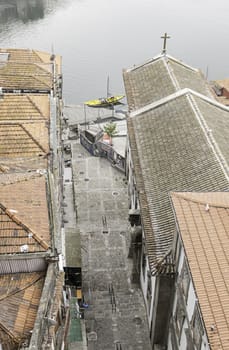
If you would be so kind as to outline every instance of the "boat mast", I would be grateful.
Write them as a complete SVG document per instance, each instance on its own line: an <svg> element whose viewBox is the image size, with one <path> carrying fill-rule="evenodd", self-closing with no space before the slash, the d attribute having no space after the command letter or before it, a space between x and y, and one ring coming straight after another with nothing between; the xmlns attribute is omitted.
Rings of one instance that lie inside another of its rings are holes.
<svg viewBox="0 0 229 350"><path fill-rule="evenodd" d="M107 99L110 95L109 88L109 76L108 74L107 81Z"/></svg>

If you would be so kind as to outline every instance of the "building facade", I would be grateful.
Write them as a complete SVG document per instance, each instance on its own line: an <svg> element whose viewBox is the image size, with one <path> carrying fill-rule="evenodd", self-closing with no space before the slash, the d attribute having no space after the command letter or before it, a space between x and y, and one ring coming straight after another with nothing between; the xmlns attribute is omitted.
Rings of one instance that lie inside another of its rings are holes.
<svg viewBox="0 0 229 350"><path fill-rule="evenodd" d="M229 222L228 209L228 204L229 192L206 192L202 193L186 192L184 193L171 193L171 199L173 207L177 230L174 236L173 253L177 268L177 275L175 289L175 294L172 313L170 321L170 329L168 343L168 349L172 350L176 349L200 349L202 350L227 349L229 345L228 334L228 301L229 297L228 288L228 281L225 272L228 266L227 255L229 241L228 240L228 227Z"/></svg>
<svg viewBox="0 0 229 350"><path fill-rule="evenodd" d="M61 174L59 142L60 137L59 122L62 107L61 94L61 57L33 50L7 49L0 49L0 56L1 65L0 72L1 89L0 104L0 226L0 291L1 297L0 304L2 311L0 317L0 348L4 350L17 349L61 349L64 344L64 335L66 320L66 303L64 289L64 274L62 264L62 248L60 243L61 231L61 212L60 208L61 192L59 181Z"/></svg>
<svg viewBox="0 0 229 350"><path fill-rule="evenodd" d="M134 228L133 230L131 250L135 250L134 256L136 269L135 273L141 284L147 312L153 349L167 349L170 334L170 324L173 311L173 303L178 270L173 253L173 240L176 229L174 216L169 195L170 191L213 191L228 191L229 187L228 174L228 156L227 147L224 140L228 138L228 108L216 102L207 83L199 71L167 55L161 55L139 66L135 66L123 72L127 99L129 107L129 113L127 122L128 130L127 165L126 173L129 180L129 206L130 221Z"/></svg>

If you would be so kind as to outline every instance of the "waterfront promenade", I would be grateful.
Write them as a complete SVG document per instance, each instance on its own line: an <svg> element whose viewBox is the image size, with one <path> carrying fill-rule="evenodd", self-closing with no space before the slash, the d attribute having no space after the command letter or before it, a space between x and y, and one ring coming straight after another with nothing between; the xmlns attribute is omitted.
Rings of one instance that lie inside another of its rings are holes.
<svg viewBox="0 0 229 350"><path fill-rule="evenodd" d="M70 140L72 153L71 164L74 194L75 206L77 210L75 217L73 204L66 208L66 225L75 226L75 233L80 231L81 239L83 289L84 300L88 305L84 312L88 342L88 350L146 350L151 349L142 295L139 286L131 283L132 260L128 258L130 239L129 234L127 185L125 176L112 166L106 159L92 156L82 147L78 140ZM70 182L67 182L65 190L65 200L70 203L71 199ZM66 236L66 246L71 245L71 236ZM69 251L75 252L73 245Z"/></svg>

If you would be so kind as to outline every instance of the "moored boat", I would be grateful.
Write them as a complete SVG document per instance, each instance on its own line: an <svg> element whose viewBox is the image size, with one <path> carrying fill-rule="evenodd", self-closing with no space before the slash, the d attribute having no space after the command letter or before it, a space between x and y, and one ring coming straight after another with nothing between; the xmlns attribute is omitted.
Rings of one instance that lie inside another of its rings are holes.
<svg viewBox="0 0 229 350"><path fill-rule="evenodd" d="M122 95L115 95L117 96L112 96L105 98L101 98L93 100L87 101L84 104L91 107L106 107L111 106L117 104L119 104L121 99L122 99L126 96Z"/></svg>

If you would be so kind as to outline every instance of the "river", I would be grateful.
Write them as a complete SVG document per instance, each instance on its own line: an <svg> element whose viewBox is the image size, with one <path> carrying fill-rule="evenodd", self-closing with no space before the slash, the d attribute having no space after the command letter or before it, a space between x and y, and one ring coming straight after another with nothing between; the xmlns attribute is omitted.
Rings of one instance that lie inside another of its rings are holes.
<svg viewBox="0 0 229 350"><path fill-rule="evenodd" d="M81 0L0 0L0 47L30 48L62 54L63 62L64 88L64 100L66 104L77 104L86 100L106 95L107 89L107 79L109 75L110 89L111 93L124 93L122 74L123 69L142 62L151 58L161 52L163 43L161 37L166 31L171 37L167 42L167 53L199 69L211 80L229 78L229 46L228 42L229 28L229 0Z"/></svg>

